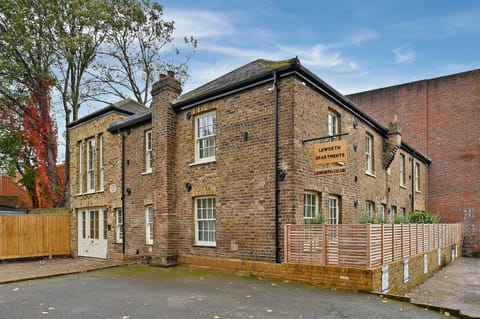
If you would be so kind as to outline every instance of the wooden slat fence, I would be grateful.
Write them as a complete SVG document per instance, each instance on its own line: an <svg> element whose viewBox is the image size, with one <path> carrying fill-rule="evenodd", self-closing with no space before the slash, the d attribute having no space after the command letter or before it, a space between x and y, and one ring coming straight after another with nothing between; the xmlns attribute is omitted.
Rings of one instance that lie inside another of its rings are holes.
<svg viewBox="0 0 480 319"><path fill-rule="evenodd" d="M340 225L313 225L285 225L285 261L289 262L356 267L369 269L387 263L430 251L442 247L460 242L463 238L463 224L392 224Z"/></svg>
<svg viewBox="0 0 480 319"><path fill-rule="evenodd" d="M24 258L42 256L67 255L71 253L70 248L70 215L0 215L0 259Z"/></svg>

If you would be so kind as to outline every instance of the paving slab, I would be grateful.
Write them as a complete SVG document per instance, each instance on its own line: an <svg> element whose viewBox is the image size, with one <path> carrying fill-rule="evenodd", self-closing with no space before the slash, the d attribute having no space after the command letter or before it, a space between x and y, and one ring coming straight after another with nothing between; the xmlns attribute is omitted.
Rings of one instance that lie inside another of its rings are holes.
<svg viewBox="0 0 480 319"><path fill-rule="evenodd" d="M122 261L85 258L54 258L50 259L46 258L46 259L22 261L2 261L0 264L0 284L5 283L41 278L84 272L112 267L124 264Z"/></svg>
<svg viewBox="0 0 480 319"><path fill-rule="evenodd" d="M441 270L421 285L408 294L412 302L441 307L460 310L461 313L474 318L480 318L480 258L471 258L463 257L458 259Z"/></svg>

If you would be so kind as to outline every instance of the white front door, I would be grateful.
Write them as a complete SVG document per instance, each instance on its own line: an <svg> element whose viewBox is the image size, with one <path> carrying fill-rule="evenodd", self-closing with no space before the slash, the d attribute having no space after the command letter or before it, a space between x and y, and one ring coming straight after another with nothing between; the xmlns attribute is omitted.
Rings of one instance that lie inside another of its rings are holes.
<svg viewBox="0 0 480 319"><path fill-rule="evenodd" d="M88 257L103 258L107 258L107 217L105 212L101 209L86 209L78 212L78 255Z"/></svg>

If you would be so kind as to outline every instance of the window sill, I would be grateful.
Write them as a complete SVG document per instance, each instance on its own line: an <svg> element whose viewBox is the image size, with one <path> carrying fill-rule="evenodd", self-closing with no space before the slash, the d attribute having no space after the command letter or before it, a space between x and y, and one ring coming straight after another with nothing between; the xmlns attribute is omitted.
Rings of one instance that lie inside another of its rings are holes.
<svg viewBox="0 0 480 319"><path fill-rule="evenodd" d="M415 193L421 194L422 192L418 190L416 190Z"/></svg>
<svg viewBox="0 0 480 319"><path fill-rule="evenodd" d="M76 194L76 196L81 196L95 194L95 191L89 191L85 192Z"/></svg>
<svg viewBox="0 0 480 319"><path fill-rule="evenodd" d="M216 242L214 243L196 243L192 246L197 247L201 247L212 248L216 248Z"/></svg>
<svg viewBox="0 0 480 319"><path fill-rule="evenodd" d="M400 185L400 188L407 189L407 186L405 185Z"/></svg>
<svg viewBox="0 0 480 319"><path fill-rule="evenodd" d="M147 172L143 172L141 173L142 177L144 175L151 175L152 173L152 171L145 171Z"/></svg>
<svg viewBox="0 0 480 319"><path fill-rule="evenodd" d="M195 166L201 165L205 164L216 163L216 159L212 159L212 160L203 161L199 162L196 162L188 164L190 167Z"/></svg>
<svg viewBox="0 0 480 319"><path fill-rule="evenodd" d="M366 172L365 171L365 175L375 178L377 177L374 173Z"/></svg>
<svg viewBox="0 0 480 319"><path fill-rule="evenodd" d="M153 242L147 242L146 245L151 246L153 246Z"/></svg>

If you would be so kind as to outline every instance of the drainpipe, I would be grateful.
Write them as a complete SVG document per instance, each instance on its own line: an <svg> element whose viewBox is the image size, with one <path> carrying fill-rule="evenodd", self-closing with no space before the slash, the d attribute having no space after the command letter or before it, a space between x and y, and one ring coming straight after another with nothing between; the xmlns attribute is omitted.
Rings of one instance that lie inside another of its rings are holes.
<svg viewBox="0 0 480 319"><path fill-rule="evenodd" d="M275 99L274 101L275 115L275 134L274 138L275 140L274 144L275 152L275 212L275 259L276 263L280 263L280 245L279 241L280 231L279 227L280 227L279 219L280 215L280 191L279 168L279 106L278 108L279 92L278 86L277 69L273 73L273 83Z"/></svg>
<svg viewBox="0 0 480 319"><path fill-rule="evenodd" d="M121 146L121 184L122 194L121 198L122 212L122 218L123 222L122 227L123 236L122 245L122 253L125 258L126 244L125 219L125 146L126 134L123 130L122 133L119 129L119 134L121 134L122 141Z"/></svg>
<svg viewBox="0 0 480 319"><path fill-rule="evenodd" d="M411 154L412 158L412 168L411 166L412 175L411 173L412 178L411 189L412 187L411 194L412 201L411 204L411 211L413 212L415 209L415 159L415 154L414 150Z"/></svg>

